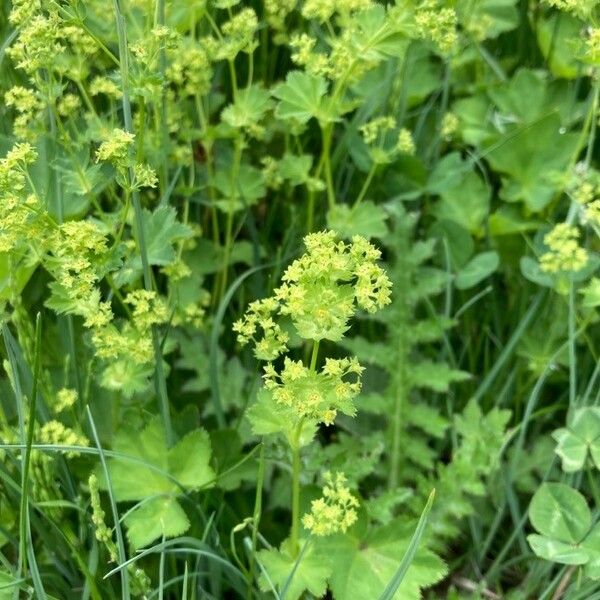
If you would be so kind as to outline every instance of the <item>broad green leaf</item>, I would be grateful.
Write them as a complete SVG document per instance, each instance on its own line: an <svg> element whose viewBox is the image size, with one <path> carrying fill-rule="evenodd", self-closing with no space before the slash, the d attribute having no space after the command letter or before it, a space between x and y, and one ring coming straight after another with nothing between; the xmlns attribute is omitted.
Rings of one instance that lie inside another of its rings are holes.
<svg viewBox="0 0 600 600"><path fill-rule="evenodd" d="M478 38L490 39L496 37L503 32L510 31L519 25L519 12L516 6L518 0L479 0L475 3L470 0L459 0L456 4L456 10L459 21L465 28L476 33Z"/></svg>
<svg viewBox="0 0 600 600"><path fill-rule="evenodd" d="M167 538L176 537L186 532L190 525L188 518L178 502L172 496L161 496L147 501L130 513L124 520L127 527L127 536L133 548L138 549L148 545L153 541L163 536Z"/></svg>
<svg viewBox="0 0 600 600"><path fill-rule="evenodd" d="M527 540L535 554L541 558L562 564L577 565L582 565L588 562L589 558L588 553L584 550L574 545L563 542L543 536L535 534L527 535Z"/></svg>
<svg viewBox="0 0 600 600"><path fill-rule="evenodd" d="M506 205L501 207L490 216L489 221L489 230L491 235L495 237L505 235L509 235L518 234L531 231L536 231L544 224L540 221L523 217L515 206Z"/></svg>
<svg viewBox="0 0 600 600"><path fill-rule="evenodd" d="M306 590L316 598L320 598L325 594L327 587L327 580L331 574L331 569L328 558L316 550L316 544L311 538L288 585L284 600L298 600ZM292 556L287 548L288 544L284 541L281 550L263 550L258 553L257 558L266 570L271 580L281 590L288 581L296 562L297 558ZM270 589L264 576L260 580L261 587L265 592ZM300 540L300 548L305 544L305 540Z"/></svg>
<svg viewBox="0 0 600 600"><path fill-rule="evenodd" d="M367 238L380 237L384 237L388 232L386 224L386 215L383 209L370 201L364 201L356 206L350 206L346 204L337 204L328 211L327 218L327 223L329 228L336 231L343 237L350 238L355 235L360 235Z"/></svg>
<svg viewBox="0 0 600 600"><path fill-rule="evenodd" d="M297 155L286 153L280 161L278 167L280 175L293 186L300 185L306 182L309 178L313 160L312 155L307 154Z"/></svg>
<svg viewBox="0 0 600 600"><path fill-rule="evenodd" d="M113 451L129 458L111 458L108 463L112 487L117 501L134 501L148 499L149 509L146 503L135 509L128 520L134 526L133 539L137 541L144 539L147 544L158 537L164 532L178 530L173 535L183 533L183 511L172 506L177 496L181 494L181 487L192 490L211 485L215 475L209 464L211 449L208 435L204 430L196 429L187 434L171 448L168 448L165 432L160 418L155 416L141 432L122 432L118 433L113 444ZM169 526L160 520L169 515L174 517L173 527L169 530ZM153 535L151 539L144 538L144 529Z"/></svg>
<svg viewBox="0 0 600 600"><path fill-rule="evenodd" d="M166 265L172 262L176 257L174 243L192 236L192 230L187 226L177 221L177 214L175 208L168 206L162 206L151 212L143 208L143 224L148 261L150 265ZM133 265L141 270L141 258L137 256L133 260Z"/></svg>
<svg viewBox="0 0 600 600"><path fill-rule="evenodd" d="M276 110L276 116L282 119L294 119L304 124L314 117L322 124L328 123L336 120L338 116L325 96L328 89L328 84L324 77L309 74L302 71L292 71L287 75L285 83L281 84L273 90L273 94L279 101Z"/></svg>
<svg viewBox="0 0 600 600"><path fill-rule="evenodd" d="M438 219L452 221L460 225L472 234L480 234L483 223L488 214L490 197L490 190L481 177L473 171L471 165L462 159L458 153L452 153L443 158L438 164L431 175L428 185L429 191L439 194L440 200L434 207L433 212Z"/></svg>
<svg viewBox="0 0 600 600"><path fill-rule="evenodd" d="M215 201L215 205L225 213L236 212L254 204L265 195L266 191L264 174L257 168L247 164L242 164L234 178L231 169L219 169L216 173L214 179L214 184L217 189L225 198Z"/></svg>
<svg viewBox="0 0 600 600"><path fill-rule="evenodd" d="M357 56L375 63L387 57L401 57L405 54L410 41L408 34L410 30L407 18L404 23L398 16L391 18L387 15L384 7L376 4L370 8L359 13L355 17L356 29L351 38L353 49Z"/></svg>
<svg viewBox="0 0 600 600"><path fill-rule="evenodd" d="M581 544L581 548L585 550L588 554L589 559L584 570L585 574L592 579L596 580L600 579L600 523L597 523L588 534Z"/></svg>
<svg viewBox="0 0 600 600"><path fill-rule="evenodd" d="M249 87L239 91L234 102L223 109L221 116L222 120L234 128L245 128L250 127L258 123L263 116L268 111L272 104L269 92L257 85L253 85Z"/></svg>
<svg viewBox="0 0 600 600"><path fill-rule="evenodd" d="M281 434L291 443L294 438L297 420L297 416L292 409L273 400L271 393L267 390L263 388L258 392L256 403L251 406L246 412L247 417L251 424L253 433L260 436L267 435ZM305 420L302 429L300 440L302 446L306 445L312 441L316 432L316 426L314 422Z"/></svg>
<svg viewBox="0 0 600 600"><path fill-rule="evenodd" d="M539 46L546 60L550 70L557 78L573 79L579 76L581 71L581 65L578 55L581 48L581 31L583 23L565 11L550 14L548 18L540 17L535 30Z"/></svg>
<svg viewBox="0 0 600 600"><path fill-rule="evenodd" d="M497 252L493 251L488 251L477 255L468 262L457 274L455 281L455 286L459 289L463 290L471 288L475 286L496 271L499 265L499 257Z"/></svg>
<svg viewBox="0 0 600 600"><path fill-rule="evenodd" d="M586 286L581 289L580 292L583 297L583 306L590 308L592 308L600 306L600 278L596 277L593 277Z"/></svg>
<svg viewBox="0 0 600 600"><path fill-rule="evenodd" d="M542 271L538 262L538 261L528 256L526 256L521 258L520 263L520 269L523 276L528 280L544 287L553 287L554 283L554 278L549 274Z"/></svg>
<svg viewBox="0 0 600 600"><path fill-rule="evenodd" d="M561 542L576 544L582 541L591 526L591 514L585 499L581 493L565 484L559 483L543 483L532 499L529 510L529 517L534 528L543 536Z"/></svg>
<svg viewBox="0 0 600 600"><path fill-rule="evenodd" d="M576 410L567 428L562 428L553 432L552 436L558 443L555 451L562 460L562 467L565 472L575 472L581 470L585 465L589 453L597 468L600 469L600 408L586 407Z"/></svg>
<svg viewBox="0 0 600 600"><path fill-rule="evenodd" d="M389 581L394 577L409 546L416 523L412 521L397 520L387 525L371 529L364 538L355 537L349 533L343 535L339 534L318 541L324 553L332 558L332 574L330 580L330 587L336 600L354 600L358 598L379 598ZM446 574L446 567L443 561L429 550L420 548L416 553L413 561L393 598L397 600L416 600L421 598L421 591L439 581Z"/></svg>
<svg viewBox="0 0 600 600"><path fill-rule="evenodd" d="M561 118L555 113L530 125L525 126L505 137L494 147L486 153L486 158L494 169L510 177L503 180L502 197L509 202L523 201L531 212L538 212L545 208L551 200L557 189L553 179L554 175L566 168L577 146L578 138L577 133L564 133L561 128Z"/></svg>

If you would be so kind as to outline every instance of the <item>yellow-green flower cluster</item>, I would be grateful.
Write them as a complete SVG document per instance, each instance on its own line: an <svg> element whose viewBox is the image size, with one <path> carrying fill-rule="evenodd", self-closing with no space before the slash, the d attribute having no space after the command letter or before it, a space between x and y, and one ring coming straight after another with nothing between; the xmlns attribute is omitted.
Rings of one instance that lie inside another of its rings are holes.
<svg viewBox="0 0 600 600"><path fill-rule="evenodd" d="M347 480L343 473L336 473L324 472L325 485L322 490L323 496L311 502L311 511L303 516L302 520L303 526L315 536L327 536L340 532L344 533L357 521L357 513L356 509L359 505L358 501L351 493L347 484Z"/></svg>
<svg viewBox="0 0 600 600"><path fill-rule="evenodd" d="M90 83L89 91L90 95L95 96L102 94L117 99L121 98L122 92L118 85L112 80L106 77L100 76L96 76Z"/></svg>
<svg viewBox="0 0 600 600"><path fill-rule="evenodd" d="M90 495L90 502L92 510L92 515L91 519L95 529L95 536L98 541L104 545L108 552L110 562L116 562L118 557L116 545L113 540L111 531L106 524L105 519L105 513L101 505L99 490L99 484L96 475L92 474L88 479L88 483Z"/></svg>
<svg viewBox="0 0 600 600"><path fill-rule="evenodd" d="M273 40L277 44L281 44L285 43L287 39L286 28L286 18L295 8L297 0L264 0L264 4L265 20L276 33Z"/></svg>
<svg viewBox="0 0 600 600"><path fill-rule="evenodd" d="M198 95L203 95L209 92L213 75L213 71L210 56L206 46L203 42L184 38L180 42L175 49L169 52L170 63L165 74L169 81L176 85L179 93L191 97Z"/></svg>
<svg viewBox="0 0 600 600"><path fill-rule="evenodd" d="M63 35L63 23L56 12L46 14L35 14L26 20L19 31L18 37L11 47L6 51L8 56L15 62L17 68L24 70L27 74L32 75L40 69L47 69L52 70L56 64L57 58L65 51L65 46L61 43Z"/></svg>
<svg viewBox="0 0 600 600"><path fill-rule="evenodd" d="M554 7L576 15L582 17L589 15L592 10L597 4L597 0L542 0L547 4Z"/></svg>
<svg viewBox="0 0 600 600"><path fill-rule="evenodd" d="M457 29L457 17L454 9L441 7L436 0L427 0L419 6L415 15L415 21L418 33L422 38L430 40L436 45L443 54L448 54L454 49L458 40Z"/></svg>
<svg viewBox="0 0 600 600"><path fill-rule="evenodd" d="M396 121L394 117L390 116L381 116L369 121L360 127L361 134L366 144L371 145L375 143L388 131L393 130L396 126Z"/></svg>
<svg viewBox="0 0 600 600"><path fill-rule="evenodd" d="M94 295L99 277L96 271L96 265L98 261L107 251L107 239L94 222L87 220L85 221L67 221L56 228L48 243L53 259L49 263L49 268L67 296L77 303L81 302L82 306L86 306ZM93 302L89 312L94 312Z"/></svg>
<svg viewBox="0 0 600 600"><path fill-rule="evenodd" d="M596 64L600 63L600 28L591 28L589 31L586 42L586 52L588 60L593 63Z"/></svg>
<svg viewBox="0 0 600 600"><path fill-rule="evenodd" d="M302 6L301 12L305 19L314 19L323 22L327 21L336 13L344 15L350 14L368 8L373 5L372 0L305 0Z"/></svg>
<svg viewBox="0 0 600 600"><path fill-rule="evenodd" d="M15 248L23 240L32 239L37 240L39 236L35 225L40 209L39 204L35 195L27 193L26 187L28 166L34 163L37 158L37 152L29 143L18 143L0 161L0 252L7 252Z"/></svg>
<svg viewBox="0 0 600 600"><path fill-rule="evenodd" d="M286 350L287 335L275 321L273 315L289 316L300 337L316 341L324 339L339 341L349 327L349 321L358 309L374 312L390 303L391 283L385 272L377 263L381 252L361 236L354 236L350 244L337 240L336 232L325 231L307 235L304 240L307 252L288 267L282 278L283 284L275 290L273 297L251 303L246 315L233 325L238 335L238 341L244 345L252 339L255 343L255 355L262 360L273 360ZM260 330L263 335L257 339L256 335Z"/></svg>
<svg viewBox="0 0 600 600"><path fill-rule="evenodd" d="M96 153L96 161L107 161L119 166L123 166L127 160L129 152L135 140L135 135L118 128L115 128L100 145Z"/></svg>
<svg viewBox="0 0 600 600"><path fill-rule="evenodd" d="M59 413L72 407L76 404L78 397L77 391L73 389L67 388L61 388L56 395L56 400L54 404L53 408L55 412Z"/></svg>
<svg viewBox="0 0 600 600"><path fill-rule="evenodd" d="M60 422L55 420L52 420L45 423L40 429L39 435L40 443L61 446L82 446L87 447L89 443L86 437L77 433ZM81 453L75 450L65 452L65 456L70 458L78 456Z"/></svg>
<svg viewBox="0 0 600 600"><path fill-rule="evenodd" d="M254 37L258 27L258 18L254 10L250 7L246 7L232 17L222 25L223 38L219 40L215 50L216 58L220 59L233 60L239 52L251 52L256 48L257 43Z"/></svg>
<svg viewBox="0 0 600 600"><path fill-rule="evenodd" d="M132 307L133 323L138 330L143 332L148 330L154 325L161 324L167 321L168 317L168 311L167 306L163 299L158 296L156 292L140 289L129 293L125 298L125 302Z"/></svg>
<svg viewBox="0 0 600 600"><path fill-rule="evenodd" d="M579 271L585 267L588 261L588 254L586 250L580 246L578 241L580 233L577 227L564 223L555 226L544 238L544 243L548 246L549 250L540 257L540 266L541 270L548 273L575 272Z"/></svg>
<svg viewBox="0 0 600 600"><path fill-rule="evenodd" d="M42 104L34 90L20 86L15 86L6 92L4 98L6 106L13 107L19 113L13 122L13 132L20 138L27 139L31 139L31 132L29 126L31 122L38 114L42 108Z"/></svg>
<svg viewBox="0 0 600 600"><path fill-rule="evenodd" d="M442 119L440 131L442 137L446 140L451 139L457 130L459 125L459 121L457 115L451 112L446 112Z"/></svg>
<svg viewBox="0 0 600 600"><path fill-rule="evenodd" d="M600 226L600 174L594 170L586 171L582 173L577 173L577 168L574 182L569 191L573 200L579 204L581 208L581 220L583 224L590 223L596 226Z"/></svg>
<svg viewBox="0 0 600 600"><path fill-rule="evenodd" d="M233 329L237 334L237 341L244 346L252 340L255 345L254 354L260 360L272 361L287 350L288 335L274 320L271 315L279 310L279 304L276 298L271 297L265 299L252 302L243 318L234 323Z"/></svg>
<svg viewBox="0 0 600 600"><path fill-rule="evenodd" d="M325 364L319 372L306 367L301 361L295 361L285 357L283 368L279 374L270 362L265 368L264 376L265 388L271 392L273 398L276 402L293 410L299 420L308 419L327 425L333 424L339 411L354 417L356 410L352 401L361 391L361 376L363 369L356 358L326 359Z"/></svg>
<svg viewBox="0 0 600 600"><path fill-rule="evenodd" d="M326 53L314 50L317 43L317 39L305 33L293 35L290 40L289 45L292 51L291 57L293 62L298 65L304 67L307 72L314 75L322 75L329 76L331 71L329 57Z"/></svg>
<svg viewBox="0 0 600 600"><path fill-rule="evenodd" d="M415 152L415 145L413 137L411 131L405 128L399 130L398 138L396 147L399 152L403 154L413 155Z"/></svg>

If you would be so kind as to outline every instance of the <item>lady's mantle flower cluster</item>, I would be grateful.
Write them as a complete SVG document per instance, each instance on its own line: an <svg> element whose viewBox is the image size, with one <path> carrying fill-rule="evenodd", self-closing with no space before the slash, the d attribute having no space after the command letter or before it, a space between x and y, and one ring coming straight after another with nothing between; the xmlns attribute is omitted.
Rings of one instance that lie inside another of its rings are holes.
<svg viewBox="0 0 600 600"><path fill-rule="evenodd" d="M329 425L334 423L338 410L353 417L356 411L352 401L359 393L361 389L360 377L363 369L356 358L333 359L327 358L325 364L319 372L309 369L300 361L294 361L286 357L282 371L278 374L272 364L266 365L264 376L265 388L271 391L272 397L277 403L292 408L299 419L306 418Z"/></svg>
<svg viewBox="0 0 600 600"><path fill-rule="evenodd" d="M549 250L540 257L540 266L541 270L548 273L571 272L575 272L579 271L585 267L588 261L588 254L586 250L580 246L578 240L580 235L580 231L577 227L564 223L560 223L553 228L544 238L544 243L548 246Z"/></svg>
<svg viewBox="0 0 600 600"><path fill-rule="evenodd" d="M282 278L283 284L274 292L274 296L251 304L246 315L234 324L234 329L238 334L238 340L242 345L254 340L256 357L263 360L273 360L287 350L287 335L273 318L279 315L289 317L301 338L317 341L324 339L339 341L349 327L349 320L359 308L372 313L388 304L390 300L391 283L385 272L376 262L380 257L380 251L361 236L355 236L350 244L336 240L336 235L332 230L307 235L304 240L307 252L288 267Z"/></svg>
<svg viewBox="0 0 600 600"><path fill-rule="evenodd" d="M331 472L324 472L325 485L322 490L323 496L316 500L312 500L310 513L305 514L302 520L303 526L315 536L326 536L340 532L344 532L356 522L357 518L356 509L359 505L358 501L351 493L346 484L347 480L343 473L336 473L335 477Z"/></svg>

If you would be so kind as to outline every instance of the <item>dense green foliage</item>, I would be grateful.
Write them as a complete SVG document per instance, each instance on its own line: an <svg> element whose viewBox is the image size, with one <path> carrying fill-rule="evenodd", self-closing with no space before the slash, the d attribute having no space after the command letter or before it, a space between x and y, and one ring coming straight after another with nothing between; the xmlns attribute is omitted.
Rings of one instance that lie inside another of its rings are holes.
<svg viewBox="0 0 600 600"><path fill-rule="evenodd" d="M394 600L433 599L600 599L600 339L598 334L600 191L596 135L600 113L600 2L587 0L8 0L0 4L0 297L3 342L0 392L0 598L114 599L147 598Z"/></svg>

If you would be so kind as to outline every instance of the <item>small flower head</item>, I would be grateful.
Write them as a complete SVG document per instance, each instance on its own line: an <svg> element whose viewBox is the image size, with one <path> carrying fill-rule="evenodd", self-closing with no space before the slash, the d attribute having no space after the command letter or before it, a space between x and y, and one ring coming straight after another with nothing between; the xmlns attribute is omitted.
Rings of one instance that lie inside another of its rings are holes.
<svg viewBox="0 0 600 600"><path fill-rule="evenodd" d="M540 257L540 266L541 270L548 273L571 272L575 272L579 271L585 267L588 261L588 254L586 250L580 246L578 241L580 233L577 227L564 223L560 223L553 228L544 238L544 243L548 246L549 250Z"/></svg>
<svg viewBox="0 0 600 600"><path fill-rule="evenodd" d="M344 533L357 521L357 514L356 509L359 505L358 500L351 494L346 478L342 472L334 475L327 471L324 475L325 485L322 491L322 497L311 502L311 511L303 516L302 520L303 526L315 536L326 536L340 532Z"/></svg>
<svg viewBox="0 0 600 600"><path fill-rule="evenodd" d="M133 144L135 138L134 134L125 131L115 127L105 141L102 142L96 153L96 161L107 161L116 164L122 164L127 159L129 151Z"/></svg>
<svg viewBox="0 0 600 600"><path fill-rule="evenodd" d="M57 393L56 398L56 402L53 409L57 412L61 412L67 409L72 407L76 404L78 397L77 391L73 389L67 388L61 388Z"/></svg>

